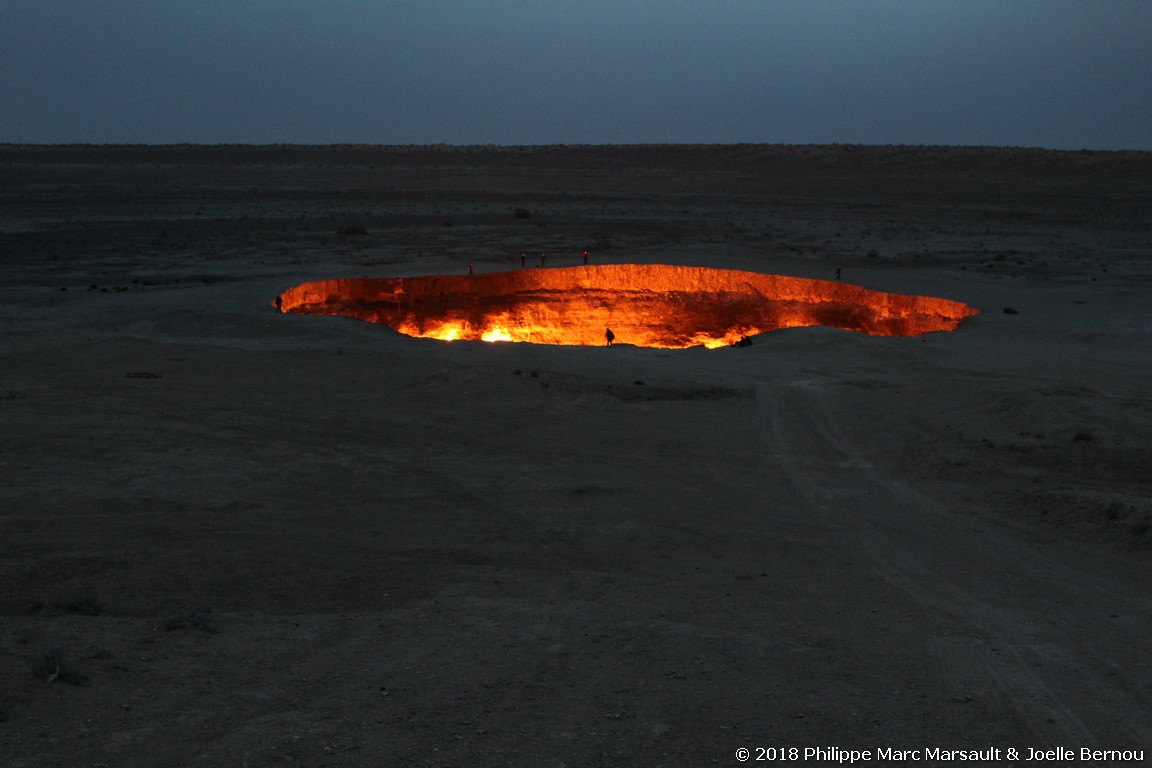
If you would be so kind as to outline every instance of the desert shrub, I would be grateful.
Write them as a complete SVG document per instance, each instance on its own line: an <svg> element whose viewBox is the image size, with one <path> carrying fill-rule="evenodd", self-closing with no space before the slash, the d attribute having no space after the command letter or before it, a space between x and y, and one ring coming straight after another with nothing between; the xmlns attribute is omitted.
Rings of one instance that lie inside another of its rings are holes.
<svg viewBox="0 0 1152 768"><path fill-rule="evenodd" d="M32 672L38 678L49 682L57 680L76 685L82 685L89 679L71 663L63 649L59 647L53 647L34 657L32 661Z"/></svg>
<svg viewBox="0 0 1152 768"><path fill-rule="evenodd" d="M192 612L167 619L162 626L165 631L186 630L196 630L211 634L215 634L218 630L217 625L206 612Z"/></svg>
<svg viewBox="0 0 1152 768"><path fill-rule="evenodd" d="M1081 431L1074 434L1073 439L1072 437L1073 442L1092 442L1094 438L1090 433Z"/></svg>
<svg viewBox="0 0 1152 768"><path fill-rule="evenodd" d="M1152 519L1147 513L1141 517L1134 519L1130 524L1128 528L1129 533L1134 536L1141 537L1147 535L1152 528Z"/></svg>
<svg viewBox="0 0 1152 768"><path fill-rule="evenodd" d="M514 215L516 218L527 219L531 218L531 213L526 209L518 207L514 209Z"/></svg>
<svg viewBox="0 0 1152 768"><path fill-rule="evenodd" d="M368 231L366 227L359 224L347 223L342 225L337 229L337 233L343 235L367 235Z"/></svg>
<svg viewBox="0 0 1152 768"><path fill-rule="evenodd" d="M99 615L103 611L103 606L100 600L91 595L75 594L65 596L55 601L53 604L55 608L71 613L76 613L84 615L93 616Z"/></svg>

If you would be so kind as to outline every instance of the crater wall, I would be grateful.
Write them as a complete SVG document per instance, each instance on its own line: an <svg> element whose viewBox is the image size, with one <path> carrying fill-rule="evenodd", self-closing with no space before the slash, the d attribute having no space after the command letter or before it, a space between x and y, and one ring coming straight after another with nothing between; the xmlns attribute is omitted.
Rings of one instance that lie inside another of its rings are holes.
<svg viewBox="0 0 1152 768"><path fill-rule="evenodd" d="M338 279L306 283L283 292L276 302L281 312L348 316L389 326L406 335L446 339L505 340L564 345L603 345L607 327L612 329L617 341L647 347L680 348L701 345L715 347L735 343L741 338L782 328L820 325L885 336L916 336L931 332L954 330L963 319L979 312L960 302L941 298L876 291L848 283L702 267L619 264L524 270L474 275L446 275L403 278Z"/></svg>

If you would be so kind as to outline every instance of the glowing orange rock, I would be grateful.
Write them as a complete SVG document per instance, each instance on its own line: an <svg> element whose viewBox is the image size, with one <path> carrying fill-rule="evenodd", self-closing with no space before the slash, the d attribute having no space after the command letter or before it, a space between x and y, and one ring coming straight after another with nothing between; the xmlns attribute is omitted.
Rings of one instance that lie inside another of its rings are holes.
<svg viewBox="0 0 1152 768"><path fill-rule="evenodd" d="M622 264L543 269L472 275L373 279L340 279L305 283L283 292L276 302L282 312L348 316L389 326L406 335L444 339L501 340L566 345L604 345L606 328L612 328L618 342L647 347L680 348L700 345L716 347L734 343L744 337L786 327L821 325L885 336L916 336L933 331L949 331L978 311L960 302L939 298L881 292L846 283L703 267Z"/></svg>

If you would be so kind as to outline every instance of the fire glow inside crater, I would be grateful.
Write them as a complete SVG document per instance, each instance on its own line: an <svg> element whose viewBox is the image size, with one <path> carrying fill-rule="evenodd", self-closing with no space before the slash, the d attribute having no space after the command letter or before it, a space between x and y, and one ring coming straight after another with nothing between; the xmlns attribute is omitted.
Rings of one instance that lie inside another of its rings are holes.
<svg viewBox="0 0 1152 768"><path fill-rule="evenodd" d="M717 347L733 344L745 337L783 328L820 325L883 336L917 336L930 332L954 330L963 319L979 311L955 300L877 291L846 283L714 268L659 265L619 264L524 270L476 275L341 279L305 283L282 292L276 303L282 313L348 316L386 325L408 336L453 340L516 341L556 345L604 345L606 329L611 328L618 342L656 348Z"/></svg>

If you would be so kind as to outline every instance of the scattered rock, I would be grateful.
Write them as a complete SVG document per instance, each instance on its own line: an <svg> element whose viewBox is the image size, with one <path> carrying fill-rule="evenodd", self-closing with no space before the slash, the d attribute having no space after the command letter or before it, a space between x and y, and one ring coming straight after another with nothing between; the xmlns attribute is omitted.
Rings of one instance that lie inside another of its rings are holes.
<svg viewBox="0 0 1152 768"><path fill-rule="evenodd" d="M60 681L75 685L83 685L89 678L71 664L64 650L59 647L54 647L41 654L32 660L32 672L38 678L48 682Z"/></svg>

